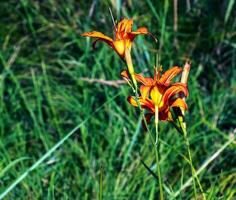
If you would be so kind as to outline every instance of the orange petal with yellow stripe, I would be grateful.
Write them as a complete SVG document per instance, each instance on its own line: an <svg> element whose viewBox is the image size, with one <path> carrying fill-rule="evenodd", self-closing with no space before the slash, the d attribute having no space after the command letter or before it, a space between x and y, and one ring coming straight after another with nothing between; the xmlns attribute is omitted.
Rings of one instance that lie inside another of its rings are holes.
<svg viewBox="0 0 236 200"><path fill-rule="evenodd" d="M140 88L140 92L143 99L146 99L149 95L149 94L151 87L149 86L141 85Z"/></svg>
<svg viewBox="0 0 236 200"><path fill-rule="evenodd" d="M92 32L86 32L82 34L81 35L81 36L86 37L90 37L95 38L99 40L103 41L112 46L113 42L113 39L107 36L100 32L94 31L90 31Z"/></svg>
<svg viewBox="0 0 236 200"><path fill-rule="evenodd" d="M144 85L152 85L153 83L153 79L148 77L149 78L144 77L140 74L135 74L135 77L137 81L142 83Z"/></svg>
<svg viewBox="0 0 236 200"><path fill-rule="evenodd" d="M144 77L140 74L135 74L135 76L134 74L135 78L137 81L142 83L143 85L150 86L153 84L153 80L152 78L148 78ZM126 79L130 79L129 74L127 70L125 70L121 72L121 74L122 78Z"/></svg>
<svg viewBox="0 0 236 200"><path fill-rule="evenodd" d="M143 34L148 34L149 33L147 28L145 27L139 27L136 31L132 31L130 34L136 35Z"/></svg>
<svg viewBox="0 0 236 200"><path fill-rule="evenodd" d="M117 26L117 32L131 32L132 30L133 23L133 19L124 19L120 21Z"/></svg>
<svg viewBox="0 0 236 200"><path fill-rule="evenodd" d="M171 97L176 96L174 95L183 93L186 97L188 93L188 91L186 85L182 84L184 85L175 85L168 88L165 92L162 98L162 100L164 103L164 104L169 101Z"/></svg>
<svg viewBox="0 0 236 200"><path fill-rule="evenodd" d="M182 68L175 66L177 67L174 67L168 70L163 74L159 80L159 82L160 84L169 85L172 79L182 71Z"/></svg>
<svg viewBox="0 0 236 200"><path fill-rule="evenodd" d="M154 112L155 108L154 109L154 105L152 101L153 100L147 99L143 99L141 96L138 100L142 108L144 108L148 109L153 112ZM138 107L138 103L137 102L133 96L129 96L128 99L127 99L130 104L136 107Z"/></svg>
<svg viewBox="0 0 236 200"><path fill-rule="evenodd" d="M183 110L187 110L188 107L186 103L183 99L179 98L175 99L170 105L170 107L179 107L185 109Z"/></svg>

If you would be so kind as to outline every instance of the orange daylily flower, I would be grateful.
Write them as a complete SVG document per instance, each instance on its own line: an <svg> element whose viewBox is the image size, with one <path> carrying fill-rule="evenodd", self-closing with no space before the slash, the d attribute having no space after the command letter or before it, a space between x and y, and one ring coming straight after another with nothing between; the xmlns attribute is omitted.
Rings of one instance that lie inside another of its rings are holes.
<svg viewBox="0 0 236 200"><path fill-rule="evenodd" d="M142 34L142 35L151 34L147 31L149 30L145 27L141 27L136 30L137 31L132 31L133 21L133 19L124 19L118 23L119 24L115 26L115 36L114 40L100 32L94 31L90 32L86 32L80 35L82 36L95 38L98 40L95 40L93 44L95 45L97 41L102 41L106 43L114 49L119 56L123 59L125 58L125 49L131 49L131 47L132 43L136 36Z"/></svg>
<svg viewBox="0 0 236 200"><path fill-rule="evenodd" d="M147 77L149 78L144 77L140 74L135 74L136 80L141 83L140 90L141 95L138 100L142 108L148 110L148 113L145 115L147 122L150 122L151 117L154 116L156 111L158 111L158 116L159 120L167 121L171 121L173 120L171 116L170 108L177 107L181 108L185 110L187 109L187 105L182 98L183 95L188 96L187 84L178 82L176 83L171 83L171 80L183 70L179 67L173 67L165 72L162 76L161 71L155 70L154 78ZM132 105L136 107L138 106L137 102L134 97L128 97L128 102ZM124 79L129 80L129 76L126 70L121 73Z"/></svg>
<svg viewBox="0 0 236 200"><path fill-rule="evenodd" d="M159 86L158 89L160 91L164 89L168 86L170 85L172 79L182 71L183 70L179 67L175 66L168 70L162 75L161 74L161 70L163 69L156 70L158 69L155 69L154 76L154 78L146 77L144 77L140 74L136 74L134 75L136 80L142 84L140 87L140 91L141 95L144 99L151 93L152 95L152 90L157 90L157 85ZM127 80L129 79L129 75L127 71L120 72L122 77Z"/></svg>

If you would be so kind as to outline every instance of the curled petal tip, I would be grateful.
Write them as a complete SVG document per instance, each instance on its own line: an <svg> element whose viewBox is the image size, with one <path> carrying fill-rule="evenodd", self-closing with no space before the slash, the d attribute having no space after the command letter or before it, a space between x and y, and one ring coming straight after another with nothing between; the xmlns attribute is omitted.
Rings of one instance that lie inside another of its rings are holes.
<svg viewBox="0 0 236 200"><path fill-rule="evenodd" d="M95 33L95 31L90 31L92 32L85 32L81 34L80 35L84 37L89 37L94 35Z"/></svg>
<svg viewBox="0 0 236 200"><path fill-rule="evenodd" d="M179 74L182 70L183 69L177 66L175 66L165 72L161 77L159 81L161 83L165 85L169 85L172 79Z"/></svg>
<svg viewBox="0 0 236 200"><path fill-rule="evenodd" d="M156 43L158 42L158 40L153 34L149 32L148 34L153 38Z"/></svg>
<svg viewBox="0 0 236 200"><path fill-rule="evenodd" d="M129 96L127 99L128 102L132 105L136 107L139 105L137 103L133 96Z"/></svg>

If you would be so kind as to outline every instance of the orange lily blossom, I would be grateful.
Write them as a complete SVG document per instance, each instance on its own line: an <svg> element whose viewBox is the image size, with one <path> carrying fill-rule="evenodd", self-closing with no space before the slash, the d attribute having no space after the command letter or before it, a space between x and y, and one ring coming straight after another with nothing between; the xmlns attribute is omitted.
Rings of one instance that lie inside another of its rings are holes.
<svg viewBox="0 0 236 200"><path fill-rule="evenodd" d="M136 30L137 31L132 31L133 21L133 19L123 19L117 24L119 25L115 25L115 36L114 40L100 32L94 31L90 32L86 32L80 35L82 36L95 38L98 40L95 40L93 44L95 45L97 41L102 41L106 43L113 48L120 57L124 60L125 58L125 50L127 49L131 49L132 43L136 36L142 34L142 35L151 34L147 31L149 30L145 27L141 27Z"/></svg>
<svg viewBox="0 0 236 200"><path fill-rule="evenodd" d="M185 110L187 109L187 105L181 96L188 96L187 84L178 82L174 83L171 83L172 79L182 71L182 68L178 67L173 67L165 72L162 76L161 74L161 70L155 70L154 78L144 77L140 74L135 74L136 80L141 83L140 90L141 95L138 100L142 108L148 110L148 112L145 116L148 123L149 123L152 116L158 116L158 120L167 121L173 121L171 114L170 108L177 107L181 108ZM135 107L139 106L135 99L135 97L128 97L128 102ZM121 73L121 74L124 79L129 80L129 76L126 70Z"/></svg>

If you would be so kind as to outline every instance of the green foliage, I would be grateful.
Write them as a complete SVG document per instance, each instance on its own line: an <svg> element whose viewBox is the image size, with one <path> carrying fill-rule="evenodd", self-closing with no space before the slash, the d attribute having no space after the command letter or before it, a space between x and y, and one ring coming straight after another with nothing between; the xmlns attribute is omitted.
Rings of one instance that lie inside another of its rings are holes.
<svg viewBox="0 0 236 200"><path fill-rule="evenodd" d="M142 128L139 113L127 103L126 98L131 92L126 84L117 88L97 83L90 83L80 78L118 80L124 65L108 46L98 43L94 51L90 39L80 37L80 33L91 30L97 30L112 36L112 21L107 7L110 5L115 17L133 17L135 26L146 26L159 40L158 46L153 42L152 38L139 36L136 40L132 51L135 61L136 71L151 74L155 61L156 53L160 54L160 61L164 69L174 65L182 66L187 59L191 59L192 67L190 72L189 87L190 96L186 99L189 107L186 118L195 168L199 169L205 161L212 160L200 173L199 178L209 199L234 199L236 195L236 156L235 142L231 142L215 157L217 151L221 149L235 130L236 120L236 81L236 55L235 30L236 24L235 1L229 0L199 1L178 1L177 30L174 30L174 9L173 2L168 0L124 1L85 1L68 0L64 1L9 0L0 2L0 151L0 193L4 192L18 178L47 153L49 154L9 192L5 199L98 199L101 191L104 199L158 199L158 182L141 163L142 159L151 170L155 169L154 153L151 147L149 138ZM193 195L192 187L187 187L182 191L183 184L191 177L191 172L185 159L186 151L183 138L169 123L160 123L161 148L161 167L164 179L166 199L191 199ZM79 125L78 129L51 153L50 149L64 138L72 129ZM98 112L94 113L103 103L104 105ZM180 191L178 197L174 197L177 191Z"/></svg>

